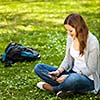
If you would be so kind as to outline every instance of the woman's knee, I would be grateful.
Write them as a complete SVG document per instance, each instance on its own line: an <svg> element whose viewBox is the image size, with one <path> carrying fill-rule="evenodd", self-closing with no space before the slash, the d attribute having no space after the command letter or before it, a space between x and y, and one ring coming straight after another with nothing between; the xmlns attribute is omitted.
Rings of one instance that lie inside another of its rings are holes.
<svg viewBox="0 0 100 100"><path fill-rule="evenodd" d="M37 73L41 68L43 64L36 64L34 68L34 71Z"/></svg>
<svg viewBox="0 0 100 100"><path fill-rule="evenodd" d="M72 73L74 74L71 74L66 78L62 84L61 86L60 84L60 88L63 90L74 90L76 87L78 83L79 85L80 81L79 83L80 79L79 75Z"/></svg>
<svg viewBox="0 0 100 100"><path fill-rule="evenodd" d="M67 85L68 86L72 86L70 85L77 84L80 80L81 82L81 77L77 74L75 73L70 74L65 80L64 83L65 87Z"/></svg>

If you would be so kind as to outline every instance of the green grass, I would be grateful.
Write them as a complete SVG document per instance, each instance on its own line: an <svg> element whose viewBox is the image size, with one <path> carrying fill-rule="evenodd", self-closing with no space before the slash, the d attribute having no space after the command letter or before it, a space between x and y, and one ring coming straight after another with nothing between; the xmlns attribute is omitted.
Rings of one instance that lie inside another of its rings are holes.
<svg viewBox="0 0 100 100"><path fill-rule="evenodd" d="M48 91L49 92L42 91L37 88L36 85L37 81L38 82L42 80L35 74L33 69L36 63L46 63L54 66L57 67L59 66L64 56L65 50L66 37L66 32L64 29L63 22L65 18L68 14L72 12L76 12L82 15L86 21L91 32L93 32L100 42L100 1L98 0L0 0L0 54L2 54L5 48L8 44L9 42L14 41L22 44L26 46L30 46L36 49L41 55L41 59L37 61L29 63L17 63L12 66L14 67L4 68L4 64L0 63L0 100L63 100L59 98L54 94ZM70 97L67 97L66 100L99 100L100 96L99 95L95 96L94 94L81 95L77 94Z"/></svg>

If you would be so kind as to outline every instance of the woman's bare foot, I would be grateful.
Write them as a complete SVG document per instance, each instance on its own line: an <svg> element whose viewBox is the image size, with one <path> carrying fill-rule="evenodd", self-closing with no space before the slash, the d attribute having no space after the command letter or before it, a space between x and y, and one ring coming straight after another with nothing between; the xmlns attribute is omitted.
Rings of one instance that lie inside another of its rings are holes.
<svg viewBox="0 0 100 100"><path fill-rule="evenodd" d="M43 88L46 90L52 91L53 90L53 86L49 85L51 84L46 83L44 85L43 83Z"/></svg>
<svg viewBox="0 0 100 100"><path fill-rule="evenodd" d="M41 89L42 90L47 90L52 91L53 90L53 86L52 86L49 84L45 82L38 82L37 85L37 87Z"/></svg>

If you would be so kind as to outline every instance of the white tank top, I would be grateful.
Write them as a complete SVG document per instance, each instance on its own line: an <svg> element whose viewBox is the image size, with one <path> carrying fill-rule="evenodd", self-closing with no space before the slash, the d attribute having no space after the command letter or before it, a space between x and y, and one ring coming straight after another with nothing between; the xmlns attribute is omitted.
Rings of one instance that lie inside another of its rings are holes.
<svg viewBox="0 0 100 100"><path fill-rule="evenodd" d="M86 65L85 58L84 54L83 56L79 55L79 50L75 50L73 46L73 41L70 49L70 53L71 55L74 59L74 64L73 71L78 72L79 72L87 68ZM90 75L89 78L93 80L93 75Z"/></svg>

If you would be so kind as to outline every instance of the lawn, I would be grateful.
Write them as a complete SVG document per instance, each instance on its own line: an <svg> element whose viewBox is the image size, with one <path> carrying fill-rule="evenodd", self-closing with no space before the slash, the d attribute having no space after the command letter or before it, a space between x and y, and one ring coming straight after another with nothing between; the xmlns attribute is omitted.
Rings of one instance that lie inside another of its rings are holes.
<svg viewBox="0 0 100 100"><path fill-rule="evenodd" d="M82 15L86 21L89 28L92 33L98 38L98 39L100 43L100 1L98 0L0 0L0 54L2 54L6 46L12 41L20 43L26 46L29 46L34 48L40 53L41 57L41 59L34 62L28 63L25 62L21 63L17 63L15 64L11 67L5 68L3 64L1 62L0 65L0 100L62 100L61 98L57 97L54 93L42 91L36 87L36 83L40 81L42 81L34 72L34 68L35 64L40 63L46 63L51 65L57 67L59 66L64 57L66 40L67 37L66 32L63 25L63 22L66 16L72 12L76 12ZM96 95L87 93L89 94L84 95L80 95L78 94L67 97L65 100L100 100L100 95Z"/></svg>

